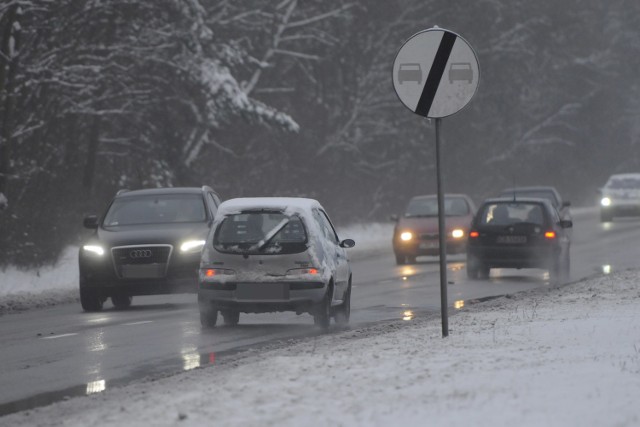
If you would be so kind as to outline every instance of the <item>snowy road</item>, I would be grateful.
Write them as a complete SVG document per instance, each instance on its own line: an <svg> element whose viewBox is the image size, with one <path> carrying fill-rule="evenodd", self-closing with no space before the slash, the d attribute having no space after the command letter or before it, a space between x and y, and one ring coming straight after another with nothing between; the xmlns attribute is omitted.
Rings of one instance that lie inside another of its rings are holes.
<svg viewBox="0 0 640 427"><path fill-rule="evenodd" d="M104 312L86 314L75 304L2 316L0 323L0 339L3 343L0 376L0 415L57 400L63 397L100 391L117 385L129 383L150 375L160 375L194 368L221 358L232 358L234 352L242 349L281 345L289 339L318 334L310 316L286 313L261 315L242 315L240 326L235 328L222 327L210 332L201 332L195 296L191 295L134 298L134 308L126 311L114 311L108 306ZM390 252L353 261L354 280L352 328L377 322L439 315L439 287L438 264L436 259L424 258L416 265L400 267L396 266ZM601 224L593 213L574 218L574 240L572 248L572 279L576 280L605 270L616 271L639 266L636 249L640 236L640 220L622 220L612 224ZM548 285L546 274L538 270L513 270L493 271L489 281L467 281L463 257L458 256L449 259L449 299L451 307L459 307L475 299Z"/></svg>

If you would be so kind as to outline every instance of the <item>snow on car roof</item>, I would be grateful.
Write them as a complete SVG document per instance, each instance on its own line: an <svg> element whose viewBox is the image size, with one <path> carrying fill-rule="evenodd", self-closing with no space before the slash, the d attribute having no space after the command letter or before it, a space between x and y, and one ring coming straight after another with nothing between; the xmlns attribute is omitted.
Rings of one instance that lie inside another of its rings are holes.
<svg viewBox="0 0 640 427"><path fill-rule="evenodd" d="M237 198L228 200L221 203L218 209L218 215L227 215L236 214L246 210L271 209L286 211L293 213L299 213L310 212L312 208L321 208L320 203L314 199L291 197L254 197L250 198Z"/></svg>

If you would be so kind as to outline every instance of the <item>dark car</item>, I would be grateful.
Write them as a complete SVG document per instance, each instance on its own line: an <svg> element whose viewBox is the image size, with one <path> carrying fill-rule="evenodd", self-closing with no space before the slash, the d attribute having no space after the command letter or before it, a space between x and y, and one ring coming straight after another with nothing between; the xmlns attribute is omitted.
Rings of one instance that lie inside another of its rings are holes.
<svg viewBox="0 0 640 427"><path fill-rule="evenodd" d="M197 293L198 273L201 251L221 199L209 186L198 188L159 188L130 191L120 190L100 219L93 214L84 218L84 227L96 230L93 234L80 248L79 257L80 280L79 285L81 305L85 311L97 311L101 309L105 300L110 297L115 308L125 308L131 305L132 296L190 292Z"/></svg>
<svg viewBox="0 0 640 427"><path fill-rule="evenodd" d="M438 205L437 195L427 195L423 196L417 196L411 199L402 217L392 217L393 220L397 220L394 230L392 242L397 264L416 263L416 256L439 256L439 248ZM475 212L475 206L473 202L466 194L446 194L444 197L445 209L446 245L447 253L456 254L465 252L469 226Z"/></svg>
<svg viewBox="0 0 640 427"><path fill-rule="evenodd" d="M560 194L554 186L524 186L522 187L507 188L500 193L498 197L513 198L539 198L548 199L557 210L559 213L562 219L570 220L572 219L569 207L572 204L568 201L563 200Z"/></svg>
<svg viewBox="0 0 640 427"><path fill-rule="evenodd" d="M547 269L552 280L556 281L568 278L570 266L570 237L568 231L572 226L571 220L561 220L557 211L547 199L522 199L497 198L484 201L473 220L469 234L467 250L467 275L472 279L489 277L490 268L538 268Z"/></svg>

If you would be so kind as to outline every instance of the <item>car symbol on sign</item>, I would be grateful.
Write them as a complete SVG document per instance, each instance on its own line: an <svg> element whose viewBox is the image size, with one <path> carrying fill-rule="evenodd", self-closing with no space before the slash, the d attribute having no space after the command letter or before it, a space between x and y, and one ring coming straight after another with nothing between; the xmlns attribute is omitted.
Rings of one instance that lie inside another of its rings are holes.
<svg viewBox="0 0 640 427"><path fill-rule="evenodd" d="M449 70L449 81L451 85L455 81L465 81L470 84L472 83L473 79L473 71L470 63L451 63Z"/></svg>
<svg viewBox="0 0 640 427"><path fill-rule="evenodd" d="M399 84L403 84L405 82L417 82L418 84L422 84L422 74L421 65L418 63L404 63L400 64L398 72L398 78Z"/></svg>

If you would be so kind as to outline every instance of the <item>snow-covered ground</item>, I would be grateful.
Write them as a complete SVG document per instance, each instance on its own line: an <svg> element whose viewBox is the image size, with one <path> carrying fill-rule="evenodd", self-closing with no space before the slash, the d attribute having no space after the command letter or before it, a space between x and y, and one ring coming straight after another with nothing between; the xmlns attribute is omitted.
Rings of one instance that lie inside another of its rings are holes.
<svg viewBox="0 0 640 427"><path fill-rule="evenodd" d="M235 356L234 360L199 368L174 376L152 380L60 402L53 405L0 418L0 424L15 426L196 426L209 425L232 426L378 426L401 425L466 426L640 426L640 272L628 271L560 287L540 289L463 308L450 318L450 336L442 339L440 319L417 319L381 324L369 328L339 332L307 339L287 347Z"/></svg>

